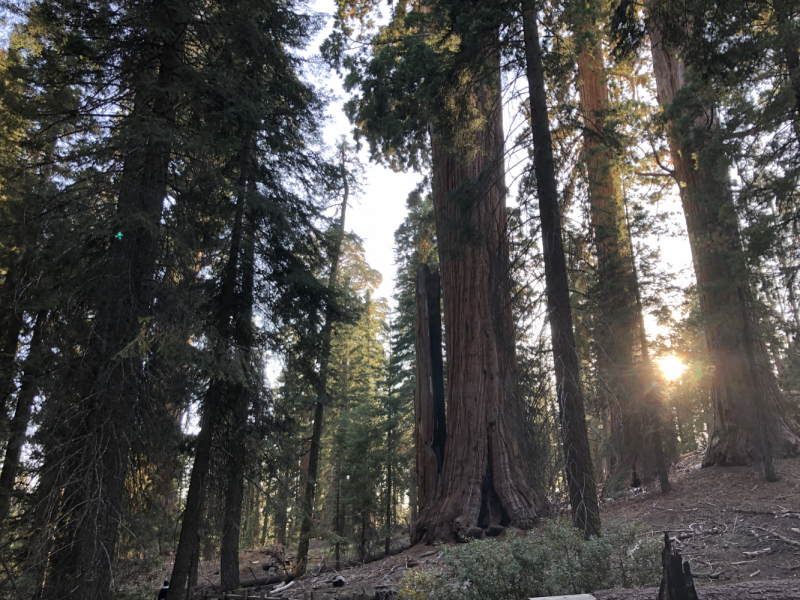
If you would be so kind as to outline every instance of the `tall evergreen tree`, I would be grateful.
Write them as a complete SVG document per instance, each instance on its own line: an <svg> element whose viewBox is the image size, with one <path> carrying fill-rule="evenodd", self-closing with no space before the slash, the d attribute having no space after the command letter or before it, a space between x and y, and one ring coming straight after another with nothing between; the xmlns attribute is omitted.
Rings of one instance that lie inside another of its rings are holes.
<svg viewBox="0 0 800 600"><path fill-rule="evenodd" d="M539 201L547 299L556 377L556 392L560 413L562 442L566 474L574 525L588 536L600 534L600 519L596 485L589 446L578 359L573 327L569 290L562 235L562 228L547 107L542 52L538 30L536 2L532 0L524 0L522 10L526 65L531 107L531 125L535 170Z"/></svg>
<svg viewBox="0 0 800 600"><path fill-rule="evenodd" d="M658 13L651 10L648 25L659 103L665 107L669 125L669 139L675 178L679 185L691 246L709 352L714 367L712 398L715 414L714 430L710 434L704 465L747 464L754 460L767 479L775 479L773 457L797 454L800 450L800 432L788 418L764 342L750 284L750 278L743 250L738 216L732 195L728 172L729 166L718 134L718 114L713 99L703 95L702 89L687 84L685 63L675 56L662 32L663 25Z"/></svg>

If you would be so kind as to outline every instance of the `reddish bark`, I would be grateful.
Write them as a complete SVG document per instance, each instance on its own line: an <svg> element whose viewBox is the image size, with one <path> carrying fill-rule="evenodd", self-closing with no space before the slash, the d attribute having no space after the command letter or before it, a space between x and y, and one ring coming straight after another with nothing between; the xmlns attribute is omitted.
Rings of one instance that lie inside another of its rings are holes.
<svg viewBox="0 0 800 600"><path fill-rule="evenodd" d="M595 331L596 357L600 380L598 385L609 411L610 437L615 455L609 462L610 472L629 472L631 484L636 484L639 475L647 479L659 471L663 491L668 491L667 468L662 448L659 413L661 403L648 350L630 234L627 225L624 199L615 162L614 150L605 142L606 115L609 109L609 94L602 46L596 37L590 37L578 58L579 89L584 121L584 161L586 166L592 228L595 240L598 278L598 315ZM646 441L645 430L649 427L654 431L649 445ZM638 327L640 354L638 364L635 358ZM588 32L600 30L596 24L590 24Z"/></svg>
<svg viewBox="0 0 800 600"><path fill-rule="evenodd" d="M431 504L421 510L411 537L415 541L453 540L483 536L483 529L493 524L529 528L535 523L541 502L525 477L521 460L537 460L519 451L523 442L519 425L523 421L517 385L515 343L507 277L508 261L501 102L498 75L476 94L477 109L487 119L475 134L474 146L468 150L452 150L433 132L433 192L443 288L448 377L447 438L438 492Z"/></svg>

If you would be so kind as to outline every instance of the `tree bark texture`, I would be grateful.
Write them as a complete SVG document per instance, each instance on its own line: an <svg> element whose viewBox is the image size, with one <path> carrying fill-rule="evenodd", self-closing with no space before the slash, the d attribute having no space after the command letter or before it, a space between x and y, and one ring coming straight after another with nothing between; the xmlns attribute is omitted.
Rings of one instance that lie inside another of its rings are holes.
<svg viewBox="0 0 800 600"><path fill-rule="evenodd" d="M301 566L301 572L304 572L305 566L304 562L308 552L311 530L321 444L324 410L329 398L327 382L333 330L333 311L330 304L326 312L322 335L322 344L319 377L317 387L317 402L315 403L311 442L309 450L305 487L301 509L302 519L297 558L297 564ZM349 189L343 148L341 162L341 172L344 188L339 227L331 260L328 287L332 296L338 280L339 261L345 229L346 208L349 196Z"/></svg>
<svg viewBox="0 0 800 600"><path fill-rule="evenodd" d="M534 166L538 191L545 273L547 303L551 332L565 469L571 504L574 525L588 536L600 534L600 521L596 485L589 446L577 351L575 343L568 281L562 235L561 219L546 99L545 81L537 21L537 6L535 0L524 0L523 5L523 22L526 64L531 106L531 126L534 151Z"/></svg>
<svg viewBox="0 0 800 600"><path fill-rule="evenodd" d="M64 400L56 410L55 446L50 449L60 458L55 464L59 470L49 496L57 526L42 590L44 599L104 600L110 593L115 550L122 513L125 477L128 469L130 445L141 394L143 363L135 344L142 332L142 320L150 315L159 245L158 241L173 141L177 84L184 57L186 10L183 0L159 3L147 16L157 72L155 81L147 81L147 74L139 72L132 121L144 118L157 126L134 132L123 169L113 224L120 234L111 240L92 331L81 361L63 394Z"/></svg>
<svg viewBox="0 0 800 600"><path fill-rule="evenodd" d="M416 468L419 512L428 506L435 496L443 464L446 438L446 419L444 389L444 371L442 349L440 294L440 276L438 271L432 273L427 265L423 265L418 275L416 297L416 332L415 341L416 363L415 417Z"/></svg>
<svg viewBox="0 0 800 600"><path fill-rule="evenodd" d="M448 377L447 428L444 457L438 490L431 503L421 509L412 534L412 541L456 540L482 536L484 528L494 525L531 528L543 504L526 476L524 461L537 460L524 451L525 417L518 389L514 331L508 275L507 223L501 99L499 89L499 60L494 55L492 76L476 92L477 109L486 119L475 133L474 149L453 151L432 132L433 192L443 288Z"/></svg>
<svg viewBox="0 0 800 600"><path fill-rule="evenodd" d="M699 118L695 117L695 134L691 139L679 132L672 121L669 133L669 141L675 178L679 184L698 288L708 350L713 367L712 390L714 421L703 465L743 465L755 462L768 479L775 478L772 457L796 456L800 451L800 431L788 416L761 333L757 313L755 309L739 232L738 217L731 193L725 159L720 152L715 164L705 157L699 165L695 159L708 137L696 134L712 131L715 126L713 110L705 110ZM672 50L664 47L657 20L649 17L648 23L659 104L669 109L684 84L684 65Z"/></svg>

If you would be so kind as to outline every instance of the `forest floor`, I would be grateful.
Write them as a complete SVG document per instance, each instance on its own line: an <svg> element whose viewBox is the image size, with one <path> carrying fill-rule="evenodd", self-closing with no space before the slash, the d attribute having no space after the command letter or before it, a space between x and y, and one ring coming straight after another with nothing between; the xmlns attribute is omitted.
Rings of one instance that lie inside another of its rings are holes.
<svg viewBox="0 0 800 600"><path fill-rule="evenodd" d="M667 531L678 540L678 550L692 566L701 600L720 600L724 598L765 598L800 599L800 459L777 460L776 469L781 481L766 484L750 467L724 467L700 468L702 454L696 453L685 457L671 470L672 493L661 495L657 483L626 492L623 496L602 501L601 512L603 520L622 523L639 520L652 527L655 536ZM279 595L288 600L299 600L313 590L317 599L342 598L363 593L372 598L376 593L395 591L409 569L438 569L438 551L432 546L416 546L394 556L341 570L346 585L335 589L330 581L337 575L328 564L320 570L321 549L313 546L308 573ZM243 580L266 576L260 565L271 561L275 549L265 548L258 551L243 552L241 556L241 576ZM642 589L628 591L616 590L594 593L598 600L654 600L658 590ZM148 584L153 592L169 574L172 560L165 560L163 567L140 579L137 587ZM218 564L203 563L200 582L209 586L219 583Z"/></svg>

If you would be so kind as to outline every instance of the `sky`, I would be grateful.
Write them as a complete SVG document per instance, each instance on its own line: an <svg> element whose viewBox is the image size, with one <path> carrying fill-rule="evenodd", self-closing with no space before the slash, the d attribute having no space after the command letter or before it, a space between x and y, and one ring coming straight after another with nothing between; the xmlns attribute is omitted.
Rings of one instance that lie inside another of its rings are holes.
<svg viewBox="0 0 800 600"><path fill-rule="evenodd" d="M394 244L394 233L406 216L405 200L422 179L422 175L415 173L398 173L369 161L366 150L362 150L361 159L365 167L365 179L362 192L351 198L346 218L346 229L362 238L367 261L372 268L378 270L384 277L374 296L386 298L391 302L396 271L393 254ZM343 111L343 103L346 98L341 79L333 72L316 73L313 80L315 84L338 97L338 101L330 103L327 110L328 120L323 133L326 144L332 147L343 134L352 142L352 127ZM312 3L312 10L329 15L334 13L334 0L317 0ZM328 18L328 23L308 49L312 53L318 53L319 45L331 31L332 18Z"/></svg>

